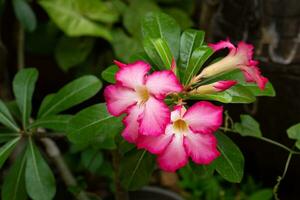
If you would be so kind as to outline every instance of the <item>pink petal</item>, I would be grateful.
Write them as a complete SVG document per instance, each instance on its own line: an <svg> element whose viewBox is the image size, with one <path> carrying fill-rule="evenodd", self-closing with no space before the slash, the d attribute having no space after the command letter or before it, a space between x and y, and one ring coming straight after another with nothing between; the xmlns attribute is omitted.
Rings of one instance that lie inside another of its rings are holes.
<svg viewBox="0 0 300 200"><path fill-rule="evenodd" d="M138 148L144 148L148 150L150 152L154 154L159 154L163 151L165 150L165 149L172 139L174 134L173 135L173 130L171 125L167 125L165 133L158 136L149 136L141 135L138 137L137 144Z"/></svg>
<svg viewBox="0 0 300 200"><path fill-rule="evenodd" d="M136 87L144 85L146 75L150 69L151 68L150 65L142 61L137 61L137 62L130 64L126 65L115 62L115 63L119 65L120 69L116 74L116 78L117 82L118 83L126 87L133 89L137 88Z"/></svg>
<svg viewBox="0 0 300 200"><path fill-rule="evenodd" d="M219 106L216 106L211 103L206 101L201 101L203 102L198 102L188 109L183 118L188 124L190 129L194 132L207 134L212 133L218 129L222 123L222 116L223 108Z"/></svg>
<svg viewBox="0 0 300 200"><path fill-rule="evenodd" d="M196 134L190 131L184 138L184 145L188 155L190 156L195 163L200 164L209 164L220 155L220 154L217 149L217 144L216 146L217 141L214 135L212 134Z"/></svg>
<svg viewBox="0 0 300 200"><path fill-rule="evenodd" d="M139 118L140 128L139 130L142 135L149 135L156 136L164 133L165 129L167 125L170 121L170 111L166 104L162 100L158 100L154 97L150 97L145 104L145 108L143 113Z"/></svg>
<svg viewBox="0 0 300 200"><path fill-rule="evenodd" d="M186 165L188 161L188 156L185 150L183 142L183 134L175 134L171 142L170 143L163 152L159 155L157 159L159 167L164 170L167 171L173 172L182 167Z"/></svg>
<svg viewBox="0 0 300 200"><path fill-rule="evenodd" d="M137 102L137 98L136 93L134 90L115 84L116 85L110 85L105 88L104 92L105 102L106 100L108 110L112 115L117 116L125 112L126 109Z"/></svg>
<svg viewBox="0 0 300 200"><path fill-rule="evenodd" d="M239 54L243 54L247 56L249 62L251 59L252 61L253 55L254 46L250 44L244 43L246 42L240 41L242 42L239 42L237 47L237 51Z"/></svg>
<svg viewBox="0 0 300 200"><path fill-rule="evenodd" d="M127 141L131 143L135 143L138 137L138 129L139 125L138 122L138 118L143 111L143 108L136 105L134 105L127 110L128 115L125 118L124 116L123 123L125 124L125 128L122 133L123 138Z"/></svg>
<svg viewBox="0 0 300 200"><path fill-rule="evenodd" d="M258 67L254 65L249 65L251 66L245 66L241 67L241 69L247 82L256 82L259 88L262 90L264 89L266 84L268 81L268 79L261 75L261 73Z"/></svg>
<svg viewBox="0 0 300 200"><path fill-rule="evenodd" d="M213 84L213 87L219 92L224 91L230 88L236 84L237 84L237 81L231 80L225 80L223 81L219 81Z"/></svg>
<svg viewBox="0 0 300 200"><path fill-rule="evenodd" d="M234 50L234 52L236 48L235 47L229 40L228 38L227 40L218 42L219 43L213 44L211 43L207 45L210 47L215 51L217 51L224 48L229 48L230 50Z"/></svg>
<svg viewBox="0 0 300 200"><path fill-rule="evenodd" d="M183 116L183 115L186 111L185 107L182 105L177 105L173 107L173 111L171 113L171 121L173 122L177 120Z"/></svg>
<svg viewBox="0 0 300 200"><path fill-rule="evenodd" d="M173 72L168 70L163 70L165 71L157 71L148 76L146 82L146 86L150 92L150 93L154 94L157 98L163 98L170 93L174 92L178 92L182 91L183 87L182 86Z"/></svg>

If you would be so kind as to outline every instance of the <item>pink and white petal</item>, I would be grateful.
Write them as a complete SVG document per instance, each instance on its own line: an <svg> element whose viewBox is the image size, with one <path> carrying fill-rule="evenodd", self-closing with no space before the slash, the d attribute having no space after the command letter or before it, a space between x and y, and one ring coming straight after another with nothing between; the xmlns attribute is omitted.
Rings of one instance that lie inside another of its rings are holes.
<svg viewBox="0 0 300 200"><path fill-rule="evenodd" d="M127 66L127 64L121 62L116 60L114 60L114 64L118 66L120 68L128 67Z"/></svg>
<svg viewBox="0 0 300 200"><path fill-rule="evenodd" d="M172 71L168 70L164 70L162 71L157 71L148 76L146 82L146 86L150 93L154 95L158 98L163 98L170 93L175 92L179 92L183 90L183 88L176 76Z"/></svg>
<svg viewBox="0 0 300 200"><path fill-rule="evenodd" d="M117 83L118 83L126 87L128 87L132 89L135 89L136 87L144 85L145 81L146 74L147 74L151 67L149 64L142 61L137 61L137 62L129 64L128 64L125 66L120 67L120 70L116 73L116 77Z"/></svg>
<svg viewBox="0 0 300 200"><path fill-rule="evenodd" d="M138 98L135 91L131 89L116 84L114 85L110 85L105 88L104 93L105 100L107 104L107 106L109 113L115 116L119 116L120 114L124 113L126 109L132 105L136 104Z"/></svg>
<svg viewBox="0 0 300 200"><path fill-rule="evenodd" d="M122 133L123 138L127 141L131 143L136 143L138 136L138 131L139 127L138 120L139 115L143 112L143 108L136 105L132 106L127 110L128 115L122 119L125 126L125 128Z"/></svg>
<svg viewBox="0 0 300 200"><path fill-rule="evenodd" d="M182 105L177 105L173 107L173 111L171 113L171 121L173 122L181 118L186 111L185 107Z"/></svg>
<svg viewBox="0 0 300 200"><path fill-rule="evenodd" d="M227 40L218 42L218 43L213 44L211 43L207 45L212 48L215 51L217 51L221 49L228 48L231 50L229 51L235 51L236 49L234 45L229 41L229 39L227 39Z"/></svg>
<svg viewBox="0 0 300 200"><path fill-rule="evenodd" d="M171 142L170 143L162 153L158 155L157 161L159 166L162 170L173 172L182 167L186 165L188 161L188 156L185 150L183 142L183 134L175 134Z"/></svg>
<svg viewBox="0 0 300 200"><path fill-rule="evenodd" d="M266 84L268 81L268 79L261 75L261 73L258 67L254 65L250 65L252 66L245 66L241 67L241 69L247 82L256 82L259 88L262 90L264 89Z"/></svg>
<svg viewBox="0 0 300 200"><path fill-rule="evenodd" d="M223 107L219 106L216 106L209 102L205 101L200 101L202 102L198 102L189 108L183 117L183 119L188 123L189 127L193 132L207 134L212 133L218 129L221 126L222 122L222 117Z"/></svg>
<svg viewBox="0 0 300 200"><path fill-rule="evenodd" d="M168 125L166 128L166 129L165 133L158 136L151 136L139 135L138 139L137 140L137 147L139 148L143 148L147 150L151 153L154 154L159 154L163 152L167 146L171 141L174 135L172 125Z"/></svg>
<svg viewBox="0 0 300 200"><path fill-rule="evenodd" d="M154 97L150 97L147 101L144 106L145 108L143 113L139 118L140 127L139 128L139 132L143 135L148 135L157 136L164 133L165 131L166 126L170 123L170 111L168 107L163 101L164 100L159 100Z"/></svg>
<svg viewBox="0 0 300 200"><path fill-rule="evenodd" d="M240 41L242 42L239 42L237 47L237 51L239 54L243 54L247 56L247 58L250 62L251 59L252 61L253 53L254 46L250 44L244 43L246 42Z"/></svg>
<svg viewBox="0 0 300 200"><path fill-rule="evenodd" d="M184 140L184 146L187 153L192 159L195 163L200 164L209 164L220 155L220 154L217 149L217 141L214 135L212 134L196 134L191 131L189 133L185 135Z"/></svg>
<svg viewBox="0 0 300 200"><path fill-rule="evenodd" d="M224 91L230 88L236 84L237 84L237 81L231 80L225 80L223 81L218 81L213 84L213 86L216 90L217 91L219 92Z"/></svg>

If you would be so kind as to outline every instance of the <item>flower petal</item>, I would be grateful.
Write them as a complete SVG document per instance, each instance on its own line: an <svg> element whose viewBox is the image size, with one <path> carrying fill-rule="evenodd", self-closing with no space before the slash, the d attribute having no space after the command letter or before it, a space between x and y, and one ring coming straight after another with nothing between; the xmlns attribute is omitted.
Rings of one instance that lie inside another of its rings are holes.
<svg viewBox="0 0 300 200"><path fill-rule="evenodd" d="M222 123L222 116L223 108L218 106L216 106L211 103L206 101L202 101L195 104L187 110L187 111L183 117L184 120L188 123L189 127L193 132L200 133L206 133L204 134L212 133L218 129Z"/></svg>
<svg viewBox="0 0 300 200"><path fill-rule="evenodd" d="M192 159L195 163L200 164L209 164L216 158L221 154L218 152L216 143L217 143L215 136L212 134L196 134L191 131L184 137L184 145L187 153Z"/></svg>
<svg viewBox="0 0 300 200"><path fill-rule="evenodd" d="M143 112L143 107L140 107L136 105L134 105L127 110L128 115L125 118L124 116L123 123L125 124L125 128L122 133L123 138L127 141L131 143L135 143L138 137L138 127L139 129L138 119L139 115Z"/></svg>
<svg viewBox="0 0 300 200"><path fill-rule="evenodd" d="M140 125L140 129L139 130L142 135L149 135L156 136L164 133L165 129L167 125L170 121L170 111L166 104L162 100L158 100L154 97L150 97L145 104L145 108L143 113L139 118Z"/></svg>
<svg viewBox="0 0 300 200"><path fill-rule="evenodd" d="M216 90L217 91L219 92L224 91L230 88L236 84L237 84L237 81L231 80L225 80L221 81L218 81L214 83L213 82L213 86Z"/></svg>
<svg viewBox="0 0 300 200"><path fill-rule="evenodd" d="M157 71L148 76L146 82L146 86L150 92L151 93L153 94L158 98L162 99L163 98L170 93L174 92L178 92L182 91L183 87L182 86L173 72L169 70L164 70L162 71Z"/></svg>
<svg viewBox="0 0 300 200"><path fill-rule="evenodd" d="M159 155L157 159L159 167L164 170L167 171L173 172L182 167L186 165L188 161L188 156L185 150L183 142L183 134L175 134L172 140L165 150L160 154Z"/></svg>
<svg viewBox="0 0 300 200"><path fill-rule="evenodd" d="M131 64L127 64L125 67L124 64L120 65L120 70L116 73L116 77L117 83L129 88L134 89L138 86L140 86L144 85L146 75L150 69L151 68L149 64L142 61L138 61L136 62ZM114 62L117 64L118 64L118 62Z"/></svg>
<svg viewBox="0 0 300 200"><path fill-rule="evenodd" d="M217 51L224 48L229 48L230 50L234 50L236 49L234 45L229 41L229 39L226 39L228 40L218 42L219 43L213 44L211 43L207 45L210 47L215 51Z"/></svg>
<svg viewBox="0 0 300 200"><path fill-rule="evenodd" d="M159 154L163 151L164 151L167 146L171 141L173 137L174 134L173 133L172 125L168 125L166 128L166 129L165 133L158 136L151 136L139 135L137 142L138 149L139 148L144 148L153 154Z"/></svg>
<svg viewBox="0 0 300 200"><path fill-rule="evenodd" d="M259 88L262 90L264 89L266 84L268 81L268 79L261 75L261 73L258 67L254 65L249 65L251 66L245 66L241 67L241 69L247 82L256 82ZM252 63L254 63L253 61Z"/></svg>
<svg viewBox="0 0 300 200"><path fill-rule="evenodd" d="M115 116L119 116L120 114L124 113L127 108L137 102L137 96L135 91L128 88L126 88L117 84L113 85L110 85L105 88L104 93L105 101L107 102L107 106L109 113Z"/></svg>

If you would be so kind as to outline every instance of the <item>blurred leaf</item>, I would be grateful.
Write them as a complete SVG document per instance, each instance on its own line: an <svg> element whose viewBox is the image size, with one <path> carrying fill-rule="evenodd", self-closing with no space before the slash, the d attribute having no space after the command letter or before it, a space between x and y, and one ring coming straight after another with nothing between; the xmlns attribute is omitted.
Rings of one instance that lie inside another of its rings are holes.
<svg viewBox="0 0 300 200"><path fill-rule="evenodd" d="M95 173L98 171L101 166L103 162L103 157L102 153L98 150L90 148L81 153L81 161L84 167L90 171L90 172Z"/></svg>
<svg viewBox="0 0 300 200"><path fill-rule="evenodd" d="M36 29L37 21L35 14L27 1L28 0L12 0L13 7L15 15L22 25L26 30L31 32L35 30Z"/></svg>
<svg viewBox="0 0 300 200"><path fill-rule="evenodd" d="M287 133L289 138L292 139L300 140L300 123L296 124L287 129Z"/></svg>
<svg viewBox="0 0 300 200"><path fill-rule="evenodd" d="M184 30L193 26L193 22L192 20L185 11L182 10L177 8L168 8L163 11L165 12L176 20L182 29Z"/></svg>
<svg viewBox="0 0 300 200"><path fill-rule="evenodd" d="M88 0L90 1L82 0L75 0L77 1L69 0L38 0L39 4L43 7L54 22L69 36L92 36L101 37L111 42L112 37L109 29L105 26L99 23L95 22L92 18L99 17L100 14L98 13L102 8L102 4L96 0ZM96 6L95 7L92 12L85 12L88 10L81 10L81 8L88 8ZM91 15L93 16L91 19Z"/></svg>
<svg viewBox="0 0 300 200"><path fill-rule="evenodd" d="M120 166L120 175L121 183L126 190L136 190L140 188L148 183L154 169L155 163L154 156L148 153L144 150L145 151L137 150L133 150L124 155L121 159Z"/></svg>
<svg viewBox="0 0 300 200"><path fill-rule="evenodd" d="M4 163L11 153L15 147L17 143L20 139L20 137L13 139L8 142L0 148L0 169L1 169Z"/></svg>
<svg viewBox="0 0 300 200"><path fill-rule="evenodd" d="M15 133L8 129L9 130L5 129L1 129L0 132L0 143L5 143L9 141L14 139L15 138L20 136L20 133Z"/></svg>
<svg viewBox="0 0 300 200"><path fill-rule="evenodd" d="M257 191L251 195L248 199L249 200L271 200L273 196L273 194L272 189L262 189L258 191Z"/></svg>
<svg viewBox="0 0 300 200"><path fill-rule="evenodd" d="M261 137L262 137L262 133L261 132L259 123L253 118L249 115L240 115L241 121L241 123L235 123L234 126L234 130L241 134L243 136Z"/></svg>
<svg viewBox="0 0 300 200"><path fill-rule="evenodd" d="M34 200L52 200L56 192L55 178L51 170L45 161L37 148L33 142L31 138L30 138L28 147L27 148L27 160L26 164L25 175L26 189L29 196Z"/></svg>
<svg viewBox="0 0 300 200"><path fill-rule="evenodd" d="M29 127L30 128L36 128L40 127L49 129L60 132L66 132L67 127L70 120L73 116L71 115L50 115L52 116L47 116L43 118L39 119L38 119L32 123Z"/></svg>
<svg viewBox="0 0 300 200"><path fill-rule="evenodd" d="M5 104L0 100L0 123L1 123L7 127L14 131L19 132L20 129L18 127L12 116L9 111Z"/></svg>
<svg viewBox="0 0 300 200"><path fill-rule="evenodd" d="M58 63L59 67L65 71L83 62L88 56L92 50L95 42L94 39L85 37L86 38L74 37L73 38L64 36L62 37L61 37L56 47L55 52L55 58Z"/></svg>
<svg viewBox="0 0 300 200"><path fill-rule="evenodd" d="M215 170L216 166L214 162L210 163L212 164L206 165L198 165L192 162L191 161L190 166L191 168L196 175L200 177L198 178L207 178L212 176Z"/></svg>
<svg viewBox="0 0 300 200"><path fill-rule="evenodd" d="M46 116L56 114L67 109L80 103L90 98L96 94L100 89L102 86L102 84L98 78L92 75L86 75L73 81L69 83L62 88L55 94L50 96L48 95L43 101L39 110L38 114L38 118L42 118Z"/></svg>
<svg viewBox="0 0 300 200"><path fill-rule="evenodd" d="M22 123L24 128L26 129L29 122L29 119L31 115L32 107L32 97L37 79L38 77L38 71L34 68L26 68L28 69L23 69L18 72L14 78L13 83L13 91L16 98L16 101L22 114Z"/></svg>
<svg viewBox="0 0 300 200"><path fill-rule="evenodd" d="M143 18L142 25L142 29L143 37L146 38L146 37L154 39L161 38L161 39L165 39L167 43L171 50L173 56L176 61L177 59L179 54L180 40L180 28L176 21L174 19L167 15L163 13L158 12L156 13L149 13Z"/></svg>
<svg viewBox="0 0 300 200"><path fill-rule="evenodd" d="M295 144L295 145L299 150L300 148L300 140L297 140Z"/></svg>
<svg viewBox="0 0 300 200"><path fill-rule="evenodd" d="M218 150L220 151L221 155L214 161L216 166L216 171L226 180L230 182L237 183L241 182L243 176L244 166L244 158L242 153L239 149L238 146L231 141L231 139L224 134L220 132L217 132L216 135L218 143Z"/></svg>
<svg viewBox="0 0 300 200"><path fill-rule="evenodd" d="M16 100L11 100L13 101L5 102L5 104L12 115L14 119L15 119L20 122L21 122L22 118L22 115L19 108L17 103Z"/></svg>
<svg viewBox="0 0 300 200"><path fill-rule="evenodd" d="M111 115L107 112L106 105L103 103L97 104L86 108L78 113L70 120L68 128L68 137L72 142L77 143L89 143L89 142L102 139L103 141L107 137L114 136L119 133L120 133L123 126L120 118L117 118Z"/></svg>
<svg viewBox="0 0 300 200"><path fill-rule="evenodd" d="M8 173L5 177L1 192L2 194L2 200L25 200L27 199L27 195L25 185L25 175L26 157L24 153L20 155L19 155L16 160L11 167Z"/></svg>
<svg viewBox="0 0 300 200"><path fill-rule="evenodd" d="M149 38L145 38L144 43L144 48L147 54L152 61L156 66L157 68L161 70L166 69L170 69L172 62L172 54L168 45L166 41L166 40L160 38L156 39Z"/></svg>
<svg viewBox="0 0 300 200"><path fill-rule="evenodd" d="M120 69L115 65L112 65L108 67L101 73L101 77L106 81L109 83L114 83L116 82L115 77L116 72Z"/></svg>
<svg viewBox="0 0 300 200"><path fill-rule="evenodd" d="M189 95L189 99L196 100L205 100L218 101L224 103L232 103L232 99L231 95L228 95L230 94L223 92L219 92L221 93L207 94L200 94L202 95L196 94L191 94Z"/></svg>

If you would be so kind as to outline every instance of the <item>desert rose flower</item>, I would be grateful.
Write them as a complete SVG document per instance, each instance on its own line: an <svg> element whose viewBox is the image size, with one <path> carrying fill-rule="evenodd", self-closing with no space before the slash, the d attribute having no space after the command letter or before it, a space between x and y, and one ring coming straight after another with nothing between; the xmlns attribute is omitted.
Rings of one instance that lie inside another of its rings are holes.
<svg viewBox="0 0 300 200"><path fill-rule="evenodd" d="M157 136L139 136L137 143L138 148L144 148L150 152L158 155L157 161L160 168L166 171L174 171L186 165L189 157L197 164L210 164L213 160L219 156L219 153L216 146L216 139L213 133L219 128L222 123L222 114L223 108L212 104L206 101L202 101L195 104L187 110L181 105L175 107L174 111L171 112L171 123L167 126L164 134Z"/></svg>
<svg viewBox="0 0 300 200"><path fill-rule="evenodd" d="M210 94L224 91L230 88L236 84L237 82L238 81L230 80L222 80L224 81L219 81L209 84L200 86L190 92L192 94Z"/></svg>
<svg viewBox="0 0 300 200"><path fill-rule="evenodd" d="M123 120L125 127L122 136L129 142L134 142L138 136L138 134L151 135L158 135L163 133L167 124L170 122L170 111L168 107L164 102L165 96L171 93L179 92L183 89L173 72L169 70L157 71L149 75L147 74L151 68L150 65L142 61L138 61L130 64L125 64L115 61L115 64L119 66L120 70L116 74L116 84L110 85L105 88L104 95L107 105L108 110L113 116L118 116L126 112L127 116Z"/></svg>
<svg viewBox="0 0 300 200"><path fill-rule="evenodd" d="M256 82L259 88L263 90L268 80L268 79L262 76L260 71L258 67L258 62L252 59L253 55L253 46L244 42L240 42L236 48L229 40L226 41L222 41L218 43L214 44L209 44L210 47L215 51L225 48L229 48L230 52L226 57L215 63L205 68L204 69L197 78L198 79L205 78L224 72L236 69L240 69L242 71L247 82Z"/></svg>

